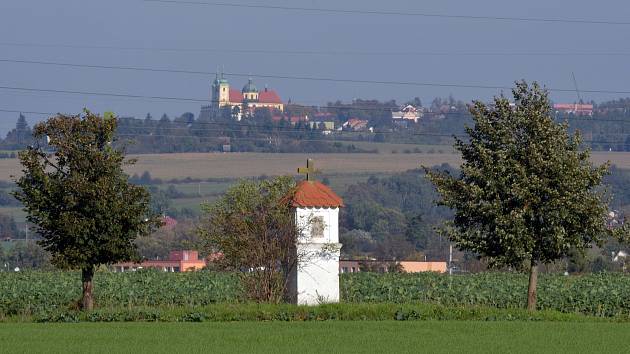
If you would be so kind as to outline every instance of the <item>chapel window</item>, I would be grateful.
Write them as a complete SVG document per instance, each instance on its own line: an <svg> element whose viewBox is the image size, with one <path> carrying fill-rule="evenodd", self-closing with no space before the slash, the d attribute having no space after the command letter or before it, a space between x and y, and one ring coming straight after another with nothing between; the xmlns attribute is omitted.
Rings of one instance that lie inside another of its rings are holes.
<svg viewBox="0 0 630 354"><path fill-rule="evenodd" d="M311 237L314 238L324 238L324 234L325 224L323 216L313 217L311 228Z"/></svg>

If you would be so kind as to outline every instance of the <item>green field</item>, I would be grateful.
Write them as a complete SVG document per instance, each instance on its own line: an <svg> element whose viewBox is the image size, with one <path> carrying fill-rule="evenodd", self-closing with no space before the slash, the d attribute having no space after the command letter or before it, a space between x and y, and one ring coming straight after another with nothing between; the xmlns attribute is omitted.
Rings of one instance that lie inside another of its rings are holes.
<svg viewBox="0 0 630 354"><path fill-rule="evenodd" d="M416 319L472 319L508 315L523 316L516 312L494 314L485 312L467 314L468 308L521 310L526 301L527 275L515 273L484 273L451 276L431 273L399 274L358 273L342 275L340 283L341 301L347 305L356 305L364 312L364 305L376 305L366 310L385 314L383 319L393 319L397 311L408 305L417 306L424 304L446 307L448 309L415 307L407 309L408 317ZM94 279L94 294L97 307L109 312L100 315L113 318L124 318L125 313L119 313L120 307L150 309L154 317L166 316L176 320L188 312L172 313L164 310L174 308L195 312L197 307L240 304L247 302L237 275L232 273L217 273L208 271L181 273L170 273L146 271L117 273L97 272ZM538 308L568 314L578 314L623 320L630 320L630 277L619 272L577 276L567 276L548 274L541 274L538 290ZM0 317L30 316L54 319L57 315L66 313L81 295L80 273L75 272L0 272ZM225 319L223 309L214 307L203 310L207 319ZM271 312L292 317L291 313L302 310L271 308ZM262 309L227 309L227 314L245 311L256 319L260 316L247 311L258 311ZM322 309L324 317L341 318L326 311L351 311L350 309ZM320 316L317 312L307 316Z"/></svg>
<svg viewBox="0 0 630 354"><path fill-rule="evenodd" d="M183 323L112 323L50 324L0 324L0 353L14 353L53 352L58 353L111 352L178 352L246 353L255 352L278 353L360 353L369 352L394 353L565 353L630 352L630 324L606 323L510 322L431 321L424 322L364 321L339 322L312 322L292 323L270 322L206 323L191 324Z"/></svg>

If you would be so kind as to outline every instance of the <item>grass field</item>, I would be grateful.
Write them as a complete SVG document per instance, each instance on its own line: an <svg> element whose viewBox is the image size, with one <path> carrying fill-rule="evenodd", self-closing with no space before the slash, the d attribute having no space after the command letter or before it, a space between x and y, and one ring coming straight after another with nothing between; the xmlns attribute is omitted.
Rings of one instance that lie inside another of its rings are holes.
<svg viewBox="0 0 630 354"><path fill-rule="evenodd" d="M397 172L420 167L421 164L430 165L440 164L444 162L452 164L460 163L458 155L452 154L341 154L286 154L240 153L225 154L219 153L186 153L182 154L152 154L133 156L138 159L137 164L128 168L130 174L140 174L148 170L154 178L168 179L189 177L196 178L239 178L266 175L276 175L295 174L296 169L304 165L307 158L315 159L317 168L328 174L374 172ZM10 180L12 176L20 173L19 161L15 159L0 159L0 180Z"/></svg>
<svg viewBox="0 0 630 354"><path fill-rule="evenodd" d="M60 353L99 352L107 353L116 352L179 352L246 353L255 352L278 353L315 353L319 352L336 353L390 352L407 353L555 353L629 352L630 348L630 324L605 323L512 322L429 321L425 322L364 321L340 322L293 323L271 322L206 323L90 323L68 324L0 324L0 353L15 353L51 352Z"/></svg>
<svg viewBox="0 0 630 354"><path fill-rule="evenodd" d="M282 154L260 153L233 153L229 154L217 153L150 154L133 156L138 159L138 163L127 170L131 174L149 171L154 178L168 179L189 177L196 178L238 178L265 175L275 175L294 174L297 168L304 165L306 158L313 158L316 162L316 167L324 173L330 174L361 173L388 173L404 171L425 165L430 166L446 163L457 166L460 162L460 158L458 154L449 153L445 148L443 153L406 153L352 154ZM630 153L614 152L594 152L592 160L596 163L602 163L609 160L621 168L630 168ZM9 181L11 177L20 173L20 166L17 159L0 159L0 180Z"/></svg>

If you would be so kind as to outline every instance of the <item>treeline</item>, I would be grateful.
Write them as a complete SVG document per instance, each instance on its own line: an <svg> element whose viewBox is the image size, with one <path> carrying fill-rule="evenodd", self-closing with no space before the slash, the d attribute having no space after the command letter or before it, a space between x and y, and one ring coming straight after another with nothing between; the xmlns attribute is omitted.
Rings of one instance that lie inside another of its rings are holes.
<svg viewBox="0 0 630 354"><path fill-rule="evenodd" d="M365 141L452 145L452 135L462 135L465 131L465 126L472 124L466 102L451 97L437 98L424 108L423 116L418 123L395 124L392 120L392 112L402 107L395 100L385 101L356 99L349 103L338 101L329 102L326 107L306 106L288 104L284 113L260 109L256 110L252 117L236 120L231 110L225 109L215 116L204 114L197 117L190 111L175 117L170 117L165 114L156 120L149 114L143 119L119 117L118 144L125 144L129 153L211 152L216 151L251 152L306 153L313 152L328 153L377 152L359 148L351 143L355 141ZM630 134L626 133L630 119L630 97L594 104L593 116L578 116L560 113L556 114L557 121L567 120L573 131L579 130L584 137L585 145L597 150L630 151ZM24 115L19 114L15 127L0 142L0 158L15 158L15 151L34 143L31 130ZM352 118L366 120L373 131L354 131L342 125ZM422 107L419 97L404 103ZM335 129L331 131L321 121L334 122ZM290 119L309 116L309 122L299 119Z"/></svg>
<svg viewBox="0 0 630 354"><path fill-rule="evenodd" d="M144 120L129 118L120 118L118 129L119 144L125 144L128 152L133 153L209 152L264 152L287 153L334 153L377 152L358 148L351 143L345 144L337 142L337 136L324 134L325 127L299 122L292 124L288 120L273 121L270 110L258 109L253 117L237 121L228 115L207 119L195 119L191 112L173 119L164 114L159 120L153 120L149 114Z"/></svg>
<svg viewBox="0 0 630 354"><path fill-rule="evenodd" d="M423 170L411 170L385 178L370 177L367 181L350 186L344 196L346 208L342 209L340 224L340 238L343 245L342 252L345 257L362 258L420 260L448 260L449 242L438 234L435 228L441 226L443 222L452 218L451 210L436 206L435 201L437 197L434 187L426 178ZM621 265L613 261L614 255L625 249L616 241L610 238L600 247L595 247L585 253L575 252L559 266L571 272L594 272L618 270ZM612 198L610 203L613 215L609 221L611 226L617 226L624 223L624 215L630 212L630 192L627 187L630 183L630 172L613 166L605 180L605 184ZM456 252L457 265L470 271L482 270L487 267L475 254ZM445 170L456 176L459 172L448 165L442 165L438 169Z"/></svg>
<svg viewBox="0 0 630 354"><path fill-rule="evenodd" d="M444 260L448 258L449 242L438 234L435 228L451 218L451 211L434 203L437 197L434 187L426 178L423 170L418 169L387 176L371 176L366 181L350 185L343 196L346 207L341 210L340 223L340 238L343 245L342 256L350 258L363 258L421 260ZM149 172L130 177L135 183L146 185L152 195L152 207L154 211L175 218L177 222L176 226L160 229L151 236L136 240L142 256L152 259L167 257L170 250L176 249L195 248L198 242L196 231L198 223L198 213L188 208L173 208L173 201L179 198L187 198L193 196L176 189L174 184L189 182L203 182L196 179L164 181L152 178ZM600 248L595 248L584 254L576 252L561 265L572 272L594 272L618 269L619 264L613 262L610 255L621 250L622 246L610 239ZM605 183L612 196L611 206L623 221L623 215L630 212L630 171L612 166L610 175L606 177ZM40 247L31 242L26 250L21 243L14 241L18 248L14 248L9 259L5 250L4 256L12 266L26 267L45 264L46 260L36 248ZM24 238L24 230L19 230L13 218L0 214L0 238ZM485 269L485 264L477 259L476 255L456 252L457 266L470 271ZM441 165L439 170L447 170L456 175L459 171L447 165ZM210 179L210 182L230 183L231 179ZM259 180L268 177L260 175ZM329 177L322 181L329 182Z"/></svg>

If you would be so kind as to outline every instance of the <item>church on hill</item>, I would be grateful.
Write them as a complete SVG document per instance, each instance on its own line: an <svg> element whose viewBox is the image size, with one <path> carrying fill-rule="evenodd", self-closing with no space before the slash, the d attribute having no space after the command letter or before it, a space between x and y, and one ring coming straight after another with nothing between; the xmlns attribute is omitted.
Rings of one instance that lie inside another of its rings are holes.
<svg viewBox="0 0 630 354"><path fill-rule="evenodd" d="M235 117L240 120L241 117L252 115L255 110L259 108L265 108L282 112L284 111L284 105L279 95L273 90L266 87L262 90L258 90L251 77L245 86L240 90L230 87L228 80L224 77L223 73L217 74L211 88L211 105L205 108L216 112L225 107L230 107Z"/></svg>

